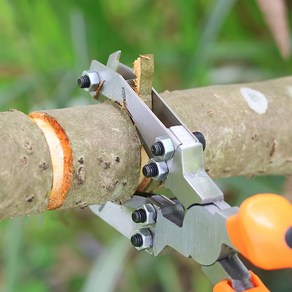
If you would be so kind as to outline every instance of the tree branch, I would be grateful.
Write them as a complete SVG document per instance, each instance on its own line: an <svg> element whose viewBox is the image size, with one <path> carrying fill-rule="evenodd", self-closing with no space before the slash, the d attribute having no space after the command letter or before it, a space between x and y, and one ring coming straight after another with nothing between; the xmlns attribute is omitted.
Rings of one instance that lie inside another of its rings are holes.
<svg viewBox="0 0 292 292"><path fill-rule="evenodd" d="M77 206L84 208L87 204L104 203L110 200L123 201L129 198L137 188L141 165L140 160L140 142L136 131L127 113L111 101L97 105L46 111L39 113L33 113L29 117L17 111L0 113L0 137L1 141L0 174L0 220L27 214L39 213L49 209L66 208ZM166 102L192 131L201 131L205 136L207 143L205 154L206 167L211 177L222 177L242 175L292 174L292 133L290 124L292 113L292 77L274 80L250 84L215 86L163 93L162 95Z"/></svg>
<svg viewBox="0 0 292 292"><path fill-rule="evenodd" d="M30 115L34 119L43 119L43 126L39 128L40 122L36 123L27 116L17 111L1 113L0 118L0 137L1 141L0 176L0 220L15 216L44 212L49 209L76 207L85 208L88 204L103 203L110 200L123 201L130 197L134 192L138 183L140 167L140 142L136 130L127 113L112 102L106 102L98 105L52 110ZM61 146L56 143L56 137L62 140ZM66 151L69 145L71 152ZM58 132L63 128L63 134Z"/></svg>
<svg viewBox="0 0 292 292"><path fill-rule="evenodd" d="M268 175L284 175L292 173L292 133L291 128L292 104L292 76L269 81L246 84L215 86L163 93L162 95L167 103L178 115L190 130L203 132L208 144L205 151L205 164L210 176L214 178L244 175L245 176ZM258 94L247 89L253 89L264 95Z"/></svg>

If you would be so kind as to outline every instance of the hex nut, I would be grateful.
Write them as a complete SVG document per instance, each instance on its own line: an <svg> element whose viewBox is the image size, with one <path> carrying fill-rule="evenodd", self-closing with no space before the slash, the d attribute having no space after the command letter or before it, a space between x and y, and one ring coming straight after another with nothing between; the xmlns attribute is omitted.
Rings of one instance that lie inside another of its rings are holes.
<svg viewBox="0 0 292 292"><path fill-rule="evenodd" d="M84 71L82 74L82 76L87 75L89 78L90 82L90 86L88 88L84 88L84 90L91 92L92 92L96 91L99 85L100 81L100 79L98 73L95 71L87 70L89 71Z"/></svg>
<svg viewBox="0 0 292 292"><path fill-rule="evenodd" d="M149 164L153 163L154 164L156 165L158 170L158 174L154 177L153 178L154 180L161 181L165 180L168 174L168 167L166 162L164 161L157 161L153 159L150 159L148 163Z"/></svg>
<svg viewBox="0 0 292 292"><path fill-rule="evenodd" d="M140 235L142 238L142 242L141 246L136 246L134 247L138 250L142 250L151 248L153 245L153 239L151 231L147 228L142 228L138 230L137 230L133 236L131 237L137 236L135 235Z"/></svg>
<svg viewBox="0 0 292 292"><path fill-rule="evenodd" d="M163 161L171 159L174 153L174 147L171 139L167 137L157 137L155 140L155 142L159 142L162 143L164 150L164 151L163 155L157 156L155 157L159 160Z"/></svg>
<svg viewBox="0 0 292 292"><path fill-rule="evenodd" d="M155 207L151 204L148 203L143 205L138 209L140 209L144 210L146 215L146 220L143 222L140 223L144 225L154 224L156 221L156 211Z"/></svg>

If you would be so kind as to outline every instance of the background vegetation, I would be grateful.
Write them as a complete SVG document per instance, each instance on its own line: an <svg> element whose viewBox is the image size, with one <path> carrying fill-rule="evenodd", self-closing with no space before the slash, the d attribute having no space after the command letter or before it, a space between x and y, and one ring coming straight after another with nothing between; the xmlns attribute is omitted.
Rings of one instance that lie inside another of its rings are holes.
<svg viewBox="0 0 292 292"><path fill-rule="evenodd" d="M192 87L218 83L230 83L266 79L291 74L292 61L282 59L265 23L262 14L254 1L216 0L181 1L177 0L130 0L126 1L78 0L1 0L0 8L0 111L16 108L27 113L35 109L56 108L93 103L91 99L76 87L76 79L84 69L88 68L91 58L105 62L111 52L121 49L123 62L129 64L141 53L154 53L156 60L155 87L160 91ZM176 254L155 258L143 252L137 253L124 238L88 211L78 209L52 212L41 215L15 219L0 223L0 284L3 291L149 291L211 291L211 285L195 262ZM257 192L281 192L284 177L264 178L235 178L218 181L230 202L238 204L247 196ZM269 272L256 271L273 291L292 291L291 271Z"/></svg>

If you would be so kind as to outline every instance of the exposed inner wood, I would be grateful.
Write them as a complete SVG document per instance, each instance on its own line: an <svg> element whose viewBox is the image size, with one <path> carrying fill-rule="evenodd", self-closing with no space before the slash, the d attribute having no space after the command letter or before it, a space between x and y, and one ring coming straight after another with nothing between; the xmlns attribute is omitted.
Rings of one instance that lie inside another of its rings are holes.
<svg viewBox="0 0 292 292"><path fill-rule="evenodd" d="M134 89L139 96L146 104L151 110L152 106L152 83L154 71L154 57L151 53L146 55L142 55L134 61L133 66L133 71L136 77L135 81ZM141 169L140 173L139 184L136 191L142 191L148 188L151 183L152 179L144 177L142 173L142 167L148 162L149 158L146 152L142 146L141 149Z"/></svg>
<svg viewBox="0 0 292 292"><path fill-rule="evenodd" d="M154 71L154 56L151 54L147 54L143 55L139 55L141 56L135 60L133 66L133 71L135 75L136 76L134 89L140 97L147 105L150 109L152 107L151 100L152 83Z"/></svg>
<svg viewBox="0 0 292 292"><path fill-rule="evenodd" d="M72 169L73 171L72 162L72 153L71 148L68 137L62 128L54 118L47 115L48 114L35 112L30 114L30 116L37 124L43 132L49 147L50 151L53 168L53 184L49 199L48 208L50 210L56 209L61 207L65 200L67 194L70 188L72 177Z"/></svg>
<svg viewBox="0 0 292 292"><path fill-rule="evenodd" d="M147 164L149 160L149 158L144 148L145 147L141 147L141 165L139 181L137 188L137 191L141 191L142 192L145 190L147 190L153 179L145 177L142 172L142 170L143 166Z"/></svg>

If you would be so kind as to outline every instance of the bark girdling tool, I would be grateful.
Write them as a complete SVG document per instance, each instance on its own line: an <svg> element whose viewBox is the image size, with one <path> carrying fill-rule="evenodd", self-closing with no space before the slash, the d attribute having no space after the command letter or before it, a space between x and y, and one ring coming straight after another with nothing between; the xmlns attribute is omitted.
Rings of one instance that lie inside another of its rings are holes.
<svg viewBox="0 0 292 292"><path fill-rule="evenodd" d="M199 263L205 273L215 285L214 291L269 291L257 276L248 270L238 257L239 252L255 265L264 269L273 269L292 268L291 228L292 224L292 207L288 200L276 194L260 194L247 198L240 207L232 207L224 201L223 193L205 171L203 149L206 143L203 133L192 133L165 103L156 90L152 88L152 111L132 89L135 78L133 70L119 61L121 52L119 51L110 55L106 66L93 59L89 71L84 71L79 80L86 80L86 76L93 77L92 82L85 88L92 96L96 97L97 84L103 83L98 92L99 97L113 100L126 107L137 128L143 145L150 159L148 163L143 169L143 174L164 183L175 199L158 194L146 194L136 193L122 205L111 202L90 207L93 212L129 239L136 248L157 256L171 247L186 257L191 257ZM143 213L143 218L138 217Z"/></svg>

